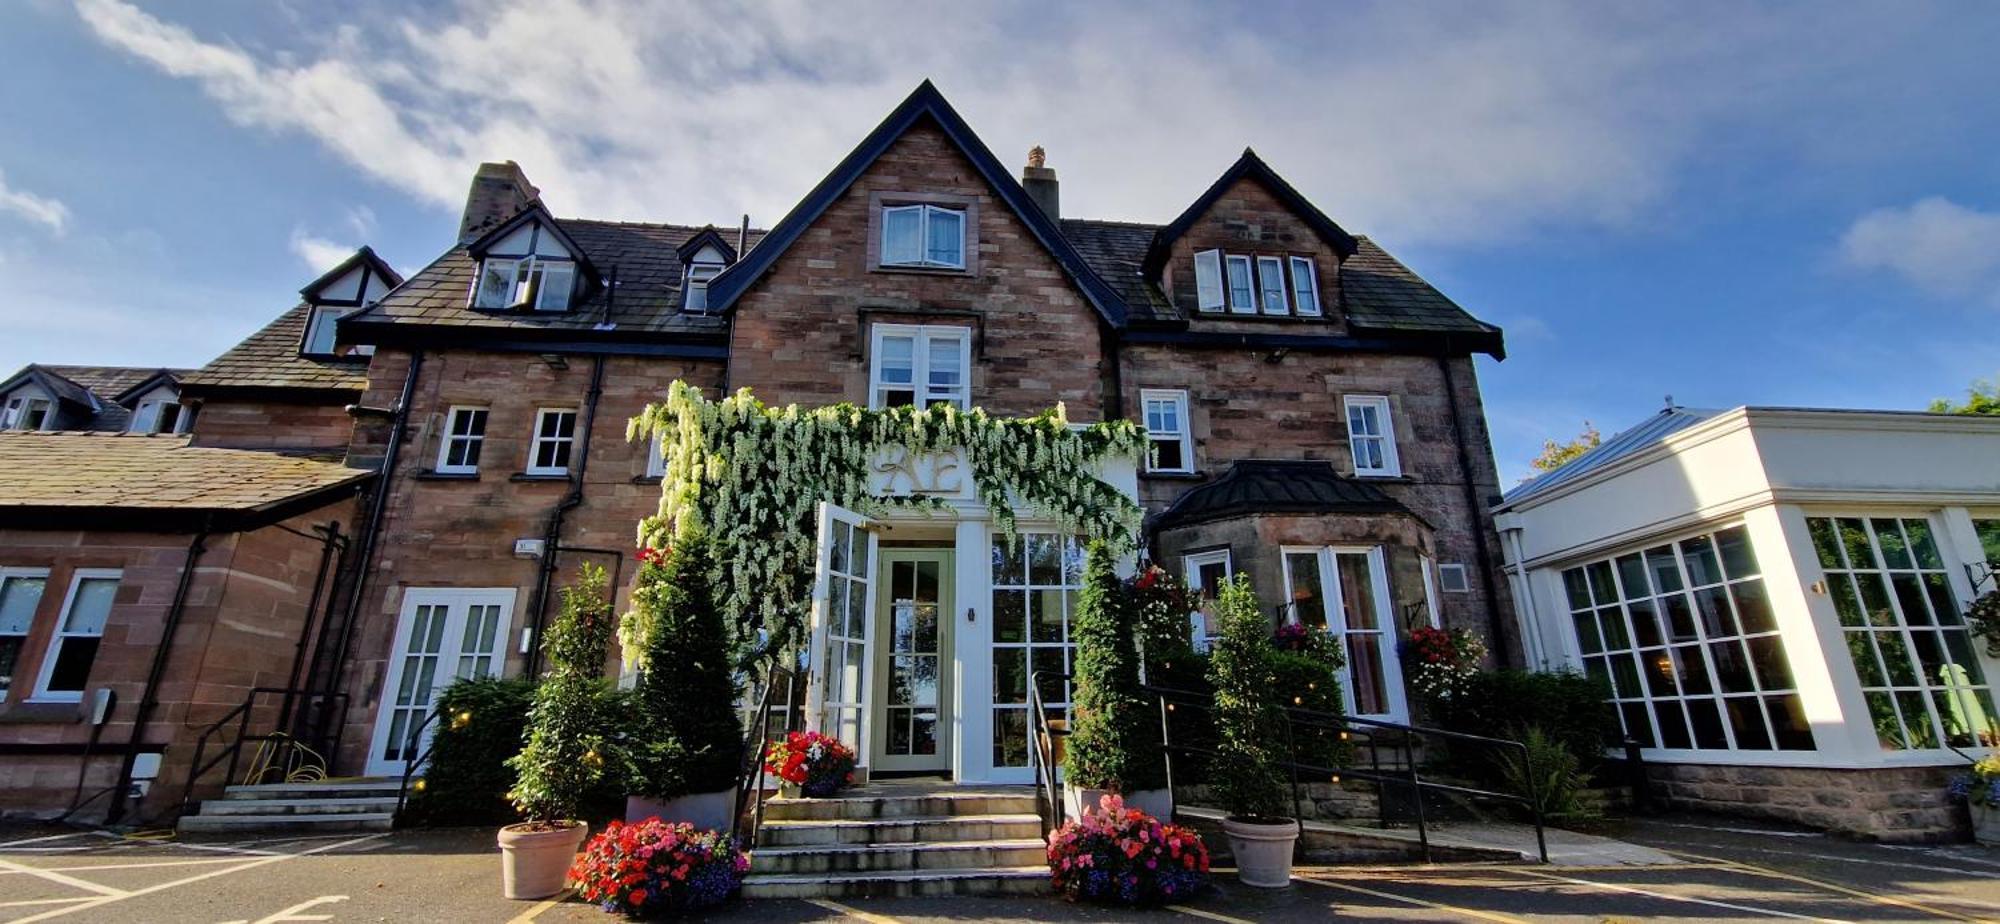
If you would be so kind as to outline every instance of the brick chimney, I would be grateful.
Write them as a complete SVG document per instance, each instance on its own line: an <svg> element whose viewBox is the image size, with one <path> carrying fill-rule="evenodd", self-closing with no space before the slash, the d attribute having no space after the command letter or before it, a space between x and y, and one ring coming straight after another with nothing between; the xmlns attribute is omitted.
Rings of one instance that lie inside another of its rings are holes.
<svg viewBox="0 0 2000 924"><path fill-rule="evenodd" d="M1052 221L1060 218L1059 199L1059 186L1055 170L1045 166L1045 151L1038 145L1030 149L1027 166L1023 168L1022 183L1029 196Z"/></svg>
<svg viewBox="0 0 2000 924"><path fill-rule="evenodd" d="M459 244L468 243L516 214L538 198L539 190L531 184L519 166L511 160L501 163L483 163L478 167L468 192L459 234Z"/></svg>

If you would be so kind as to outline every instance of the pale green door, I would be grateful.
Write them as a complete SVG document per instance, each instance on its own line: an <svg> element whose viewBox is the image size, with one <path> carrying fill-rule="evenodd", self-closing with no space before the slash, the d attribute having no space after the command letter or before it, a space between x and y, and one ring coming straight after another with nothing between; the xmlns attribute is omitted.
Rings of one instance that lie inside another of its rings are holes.
<svg viewBox="0 0 2000 924"><path fill-rule="evenodd" d="M947 771L950 766L950 685L952 677L952 552L945 550L883 549L878 576L874 707L871 711L873 766L882 771Z"/></svg>

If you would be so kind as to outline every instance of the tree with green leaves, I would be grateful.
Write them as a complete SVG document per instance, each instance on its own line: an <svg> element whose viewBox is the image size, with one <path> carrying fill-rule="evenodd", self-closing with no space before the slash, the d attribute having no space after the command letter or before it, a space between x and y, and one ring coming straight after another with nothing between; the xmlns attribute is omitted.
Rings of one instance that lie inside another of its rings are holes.
<svg viewBox="0 0 2000 924"><path fill-rule="evenodd" d="M1210 679L1215 692L1214 705L1219 740L1209 776L1226 811L1241 819L1268 821L1285 817L1289 804L1283 783L1286 731L1282 704L1276 698L1273 664L1276 652L1271 640L1271 629L1245 574L1223 584L1217 604L1220 635L1214 643L1210 659Z"/></svg>
<svg viewBox="0 0 2000 924"><path fill-rule="evenodd" d="M1065 779L1072 786L1129 793L1164 787L1165 771L1155 716L1148 708L1140 687L1139 602L1114 571L1113 554L1104 542L1094 541L1088 548L1082 586L1071 625L1071 639L1076 645L1073 682L1072 731L1066 744Z"/></svg>
<svg viewBox="0 0 2000 924"><path fill-rule="evenodd" d="M716 570L712 546L705 533L690 529L675 538L671 550L645 552L632 603L634 610L644 614L646 657L635 691L641 731L632 751L635 793L657 800L730 789L742 770L743 732L737 709L737 686L730 654L730 636L713 578Z"/></svg>
<svg viewBox="0 0 2000 924"><path fill-rule="evenodd" d="M1973 383L1967 390L1967 400L1961 404L1955 404L1946 399L1935 399L1928 407L1928 412L1967 415L1991 415L2000 416L2000 386L1989 380L1981 380Z"/></svg>
<svg viewBox="0 0 2000 924"><path fill-rule="evenodd" d="M617 759L606 730L615 727L615 700L603 675L608 643L615 627L604 568L586 563L574 583L562 589L560 612L546 634L544 644L549 667L535 693L529 717L526 747L507 762L518 774L509 798L526 822L558 826L578 817L584 797L604 778L607 766Z"/></svg>
<svg viewBox="0 0 2000 924"><path fill-rule="evenodd" d="M1600 433L1587 419L1580 434L1572 440L1560 443L1553 439L1545 440L1543 450L1529 465L1538 473L1552 472L1599 445L1602 439Z"/></svg>

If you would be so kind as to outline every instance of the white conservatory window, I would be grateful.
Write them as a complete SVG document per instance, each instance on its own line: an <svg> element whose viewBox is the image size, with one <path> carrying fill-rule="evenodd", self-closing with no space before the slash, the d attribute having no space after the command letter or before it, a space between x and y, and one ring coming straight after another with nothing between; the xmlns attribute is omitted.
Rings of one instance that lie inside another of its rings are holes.
<svg viewBox="0 0 2000 924"><path fill-rule="evenodd" d="M1052 719L1063 718L1069 701L1069 686L1060 676L1068 673L1073 647L1069 638L1070 617L1082 586L1083 548L1076 540L1055 533L1022 531L1016 538L997 533L992 536L992 614L993 680L992 765L997 768L1029 766L1030 734L1028 687L1035 672L1043 675L1039 696Z"/></svg>

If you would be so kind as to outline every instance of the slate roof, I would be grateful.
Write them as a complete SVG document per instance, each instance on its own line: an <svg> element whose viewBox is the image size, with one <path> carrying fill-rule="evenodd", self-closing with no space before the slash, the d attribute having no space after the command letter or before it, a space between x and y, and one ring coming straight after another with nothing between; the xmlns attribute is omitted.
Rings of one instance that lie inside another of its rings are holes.
<svg viewBox="0 0 2000 924"><path fill-rule="evenodd" d="M1124 301L1132 318L1143 320L1169 320L1178 318L1179 314L1156 284L1148 280L1142 270L1142 265L1159 226L1141 223L1086 219L1065 218L1060 221L1061 230L1085 261Z"/></svg>
<svg viewBox="0 0 2000 924"><path fill-rule="evenodd" d="M1503 495L1502 507L1549 492L1561 485L1570 483L1660 442L1674 434L1717 416L1721 410L1669 407L1600 443L1597 447L1571 460L1557 469L1517 486Z"/></svg>
<svg viewBox="0 0 2000 924"><path fill-rule="evenodd" d="M1339 475L1328 460L1239 460L1219 478L1185 493L1149 526L1156 530L1251 514L1395 514L1416 516L1375 484Z"/></svg>
<svg viewBox="0 0 2000 924"><path fill-rule="evenodd" d="M63 432L0 432L0 525L31 525L40 518L88 526L100 523L136 529L207 521L219 528L249 528L331 502L373 475L369 471L264 452L191 447L187 435L145 435Z"/></svg>
<svg viewBox="0 0 2000 924"><path fill-rule="evenodd" d="M367 356L349 359L311 358L300 355L299 350L312 309L311 304L301 303L181 380L184 393L194 397L239 388L305 389L361 393L366 387Z"/></svg>
<svg viewBox="0 0 2000 924"><path fill-rule="evenodd" d="M191 370L156 367L120 367L30 364L0 384L0 395L11 391L25 380L31 379L58 399L74 405L94 409L95 413L81 429L112 432L122 431L129 425L131 409L117 403L118 399L131 389L161 375L176 379L186 376Z"/></svg>

